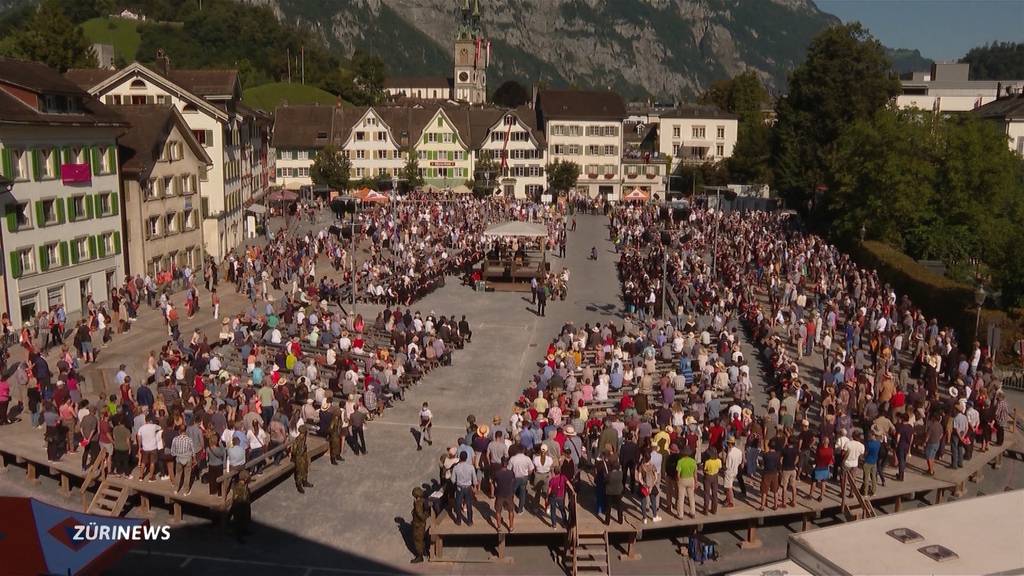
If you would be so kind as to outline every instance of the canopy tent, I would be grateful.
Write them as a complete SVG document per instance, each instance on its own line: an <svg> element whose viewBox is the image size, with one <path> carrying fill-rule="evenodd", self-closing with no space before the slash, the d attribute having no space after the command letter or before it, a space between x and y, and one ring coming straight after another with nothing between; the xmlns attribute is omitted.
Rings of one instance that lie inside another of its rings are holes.
<svg viewBox="0 0 1024 576"><path fill-rule="evenodd" d="M0 497L0 555L4 560L0 572L8 574L45 574L84 575L101 574L110 568L132 546L132 539L113 537L101 539L84 539L79 527L89 526L88 536L94 538L98 528L113 532L145 531L149 521L143 519L117 518L82 513L53 506L31 498L11 497Z"/></svg>
<svg viewBox="0 0 1024 576"><path fill-rule="evenodd" d="M267 214L267 206L260 204L252 204L247 207L247 211L256 214Z"/></svg>
<svg viewBox="0 0 1024 576"><path fill-rule="evenodd" d="M470 188L463 184L460 184L451 189L453 193L460 194L468 194L472 192Z"/></svg>
<svg viewBox="0 0 1024 576"><path fill-rule="evenodd" d="M279 190L268 195L268 200L272 202L293 202L297 201L299 196L297 192L292 190Z"/></svg>
<svg viewBox="0 0 1024 576"><path fill-rule="evenodd" d="M368 203L386 203L390 201L390 198L386 195L368 188L363 188L353 192L352 196L361 202Z"/></svg>
<svg viewBox="0 0 1024 576"><path fill-rule="evenodd" d="M635 188L629 192L622 197L622 201L630 201L645 202L650 199L650 194L639 188Z"/></svg>
<svg viewBox="0 0 1024 576"><path fill-rule="evenodd" d="M488 237L512 237L543 238L548 236L547 228L543 224L515 221L511 221L490 226L483 234Z"/></svg>

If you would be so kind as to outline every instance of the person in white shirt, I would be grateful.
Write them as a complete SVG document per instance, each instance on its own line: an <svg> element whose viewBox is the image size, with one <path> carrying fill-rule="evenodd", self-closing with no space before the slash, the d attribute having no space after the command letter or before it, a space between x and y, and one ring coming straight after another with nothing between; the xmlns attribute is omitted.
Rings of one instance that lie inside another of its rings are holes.
<svg viewBox="0 0 1024 576"><path fill-rule="evenodd" d="M734 501L734 483L739 473L740 467L743 461L743 452L736 444L735 437L730 437L727 442L728 448L725 460L725 467L723 479L726 495L726 500L725 507L730 508L735 506Z"/></svg>
<svg viewBox="0 0 1024 576"><path fill-rule="evenodd" d="M527 487L529 476L534 470L534 466L530 457L523 453L519 452L510 458L507 465L508 469L512 470L516 478L515 493L518 498L517 514L524 512L527 496Z"/></svg>
<svg viewBox="0 0 1024 576"><path fill-rule="evenodd" d="M137 435L140 452L140 466L142 470L140 479L146 479L150 482L155 481L155 475L157 471L157 454L160 448L161 436L162 428L155 423L155 419L151 416L146 423L140 427Z"/></svg>
<svg viewBox="0 0 1024 576"><path fill-rule="evenodd" d="M604 402L608 400L609 388L609 379L606 374L601 374L598 379L598 384L594 388L594 400L597 402Z"/></svg>
<svg viewBox="0 0 1024 576"><path fill-rule="evenodd" d="M865 445L860 441L862 436L862 432L858 429L854 431L852 439L845 443L845 453L843 462L843 466L846 471L850 472L851 481L849 482L850 496L854 498L855 481L852 481L853 476L852 471L860 467L860 460L865 451Z"/></svg>

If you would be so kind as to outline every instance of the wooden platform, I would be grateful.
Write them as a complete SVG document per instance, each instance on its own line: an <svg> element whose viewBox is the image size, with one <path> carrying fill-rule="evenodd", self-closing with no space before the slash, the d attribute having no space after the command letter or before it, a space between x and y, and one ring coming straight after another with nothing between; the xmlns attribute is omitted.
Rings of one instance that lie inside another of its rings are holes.
<svg viewBox="0 0 1024 576"><path fill-rule="evenodd" d="M83 510L87 508L92 499L92 492L81 492L81 486L86 479L86 472L81 467L81 452L65 454L60 461L48 462L42 429L33 429L26 419L14 424L0 427L0 452L5 468L12 463L25 467L30 482L38 482L39 475L47 475L59 479L61 495L69 499L80 492ZM137 505L146 514L154 504L168 507L177 521L182 518L183 509L203 515L214 516L226 511L230 502L218 494L211 495L207 484L197 478L193 482L193 487L189 495L174 494L170 480L158 480L151 482L139 479L109 476L106 480L108 484L130 490L138 501ZM292 473L294 467L289 459L285 458L275 465L267 466L260 474L253 477L249 484L253 498L257 498L282 479ZM325 439L310 435L308 442L310 456L314 459L326 453L329 448ZM98 489L100 482L99 478L88 488L92 490Z"/></svg>
<svg viewBox="0 0 1024 576"><path fill-rule="evenodd" d="M632 544L646 535L659 537L705 531L725 525L746 525L746 540L741 544L748 547L760 546L756 528L766 520L802 521L805 529L814 518L843 513L843 501L836 483L828 483L823 501L807 498L809 486L805 480L799 480L796 506L760 509L760 492L751 485L747 500L741 499L738 484L735 489L735 507L724 508L724 490L720 490L720 503L716 514L704 514L702 488L697 486L697 517L676 517L674 499L670 510L668 495L663 489L660 501L662 521L643 523L639 501L628 495L624 496L624 523L614 521L607 525L593 513L594 501L589 483L584 481L582 501L577 508L578 530L582 533L606 532L615 539L626 542L628 553L623 557L632 558ZM895 467L886 467L887 484L878 486L876 493L868 498L874 505L892 503L895 511L899 511L903 500L923 497L930 493L932 503L942 502L949 494L959 492L972 477L982 474L985 467L999 463L1006 452L1022 445L1019 434L1008 435L1003 446L993 446L986 452L975 452L971 460L965 460L963 469L954 470L943 464L937 464L935 477L924 475L924 459L912 455L904 482L894 480ZM455 523L447 507L434 517L430 532L434 550L431 561L447 561L443 554L446 540L472 538L477 540L496 538L499 554L495 559L502 559L505 543L510 538L530 536L564 542L570 535L564 526L551 527L548 515L529 510L516 516L514 530L509 533L504 523L499 532L494 516L492 500L482 496L475 501L473 526ZM846 504L856 505L855 498L847 497ZM861 479L859 471L855 474L858 487Z"/></svg>

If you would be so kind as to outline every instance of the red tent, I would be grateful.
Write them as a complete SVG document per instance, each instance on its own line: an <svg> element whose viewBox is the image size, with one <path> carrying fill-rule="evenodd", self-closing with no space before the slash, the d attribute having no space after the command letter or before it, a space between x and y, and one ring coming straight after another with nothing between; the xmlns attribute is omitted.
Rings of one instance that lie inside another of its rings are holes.
<svg viewBox="0 0 1024 576"><path fill-rule="evenodd" d="M15 575L57 574L74 576L101 574L114 565L145 532L162 534L161 528L149 527L145 519L117 518L87 514L53 506L31 498L11 497L0 497L0 559L0 573ZM78 527L89 527L88 532Z"/></svg>
<svg viewBox="0 0 1024 576"><path fill-rule="evenodd" d="M644 202L648 201L650 197L648 193L639 188L634 188L633 190L623 196L621 200L629 202L629 201Z"/></svg>

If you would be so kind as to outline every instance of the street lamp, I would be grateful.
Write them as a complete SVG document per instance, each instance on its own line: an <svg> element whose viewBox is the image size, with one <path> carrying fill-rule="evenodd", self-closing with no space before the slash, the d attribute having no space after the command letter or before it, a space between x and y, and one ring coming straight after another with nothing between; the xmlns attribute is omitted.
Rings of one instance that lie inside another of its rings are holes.
<svg viewBox="0 0 1024 576"><path fill-rule="evenodd" d="M974 340L978 342L978 337L980 326L980 316L983 305L986 299L987 294L982 284L981 285L980 281L974 293L974 297L977 308L976 315L976 322Z"/></svg>

